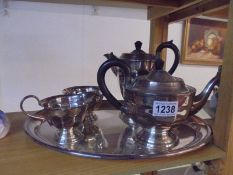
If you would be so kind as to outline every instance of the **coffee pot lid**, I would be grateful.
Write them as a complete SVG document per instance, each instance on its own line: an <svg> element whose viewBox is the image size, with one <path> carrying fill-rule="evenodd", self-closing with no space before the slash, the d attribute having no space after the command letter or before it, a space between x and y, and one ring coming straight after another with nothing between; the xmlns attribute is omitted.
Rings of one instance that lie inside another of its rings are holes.
<svg viewBox="0 0 233 175"><path fill-rule="evenodd" d="M141 76L137 78L134 82L131 87L126 88L127 91L134 91L134 93L156 95L160 94L163 95L168 95L185 94L189 92L189 90L182 79L171 75L163 69L164 61L158 56L160 55L156 55L155 67L156 68L147 75Z"/></svg>
<svg viewBox="0 0 233 175"><path fill-rule="evenodd" d="M149 54L145 52L141 49L142 45L142 42L141 41L137 41L133 44L135 44L135 50L134 50L130 53L123 53L120 58L121 59L134 60L138 60L153 59L154 57L154 55L153 54Z"/></svg>

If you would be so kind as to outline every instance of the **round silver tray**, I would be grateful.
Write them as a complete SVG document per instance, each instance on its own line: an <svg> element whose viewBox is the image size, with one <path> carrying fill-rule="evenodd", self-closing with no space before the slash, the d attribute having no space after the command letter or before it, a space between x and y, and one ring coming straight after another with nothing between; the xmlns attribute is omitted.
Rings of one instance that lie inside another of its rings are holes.
<svg viewBox="0 0 233 175"><path fill-rule="evenodd" d="M157 150L151 148L147 148L135 142L133 138L135 134L135 130L129 127L120 120L119 115L123 115L119 111L115 110L101 110L95 112L99 118L94 126L96 132L92 135L88 135L87 141L73 144L60 145L56 138L57 129L46 122L42 122L31 118L27 118L24 124L24 128L27 134L36 142L54 150L73 155L78 156L94 158L111 159L133 159L152 158L169 156L182 154L188 152L193 151L207 144L211 140L212 136L212 131L209 125L208 125L201 119L195 116L190 117L188 121L172 126L172 131L177 135L179 139L179 143L174 147L170 149L166 149L158 152Z"/></svg>

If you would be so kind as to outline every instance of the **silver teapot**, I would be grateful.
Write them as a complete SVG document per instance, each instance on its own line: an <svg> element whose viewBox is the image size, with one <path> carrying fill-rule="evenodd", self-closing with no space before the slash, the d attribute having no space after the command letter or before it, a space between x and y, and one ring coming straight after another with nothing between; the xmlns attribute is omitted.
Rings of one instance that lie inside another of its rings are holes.
<svg viewBox="0 0 233 175"><path fill-rule="evenodd" d="M136 41L135 44L135 50L130 53L123 53L119 58L127 64L130 72L127 76L128 82L129 84L134 81L136 77L147 74L155 68L155 55L146 53L141 49L142 45L142 41ZM171 74L173 74L177 67L180 59L180 54L178 49L174 43L173 45L173 41L167 41L169 42L164 42L159 45L156 50L156 54L159 55L164 48L169 48L173 50L175 57L174 62L172 66L168 72ZM113 73L118 77L121 93L123 95L125 85L124 80L125 76L120 68L113 66L115 67L111 67ZM103 55L108 59L111 59L118 58L112 53L108 54Z"/></svg>
<svg viewBox="0 0 233 175"><path fill-rule="evenodd" d="M142 130L136 133L135 140L140 143L148 147L162 151L176 146L179 140L175 134L171 130L172 125L185 120L190 116L195 114L203 107L215 85L220 82L221 67L218 72L209 82L201 93L195 96L196 92L196 88L186 85L181 78L171 76L169 73L163 70L164 62L157 53L155 64L155 69L146 75L137 77L133 82L127 83L131 81L129 77L130 71L130 67L125 62L120 59L114 58L105 61L98 70L97 79L100 89L109 102L124 113L126 118L130 117L134 122L142 127ZM111 93L108 89L105 83L105 73L113 66L119 66L125 75L125 80L124 84L125 90L123 94L124 98L123 102L118 101Z"/></svg>

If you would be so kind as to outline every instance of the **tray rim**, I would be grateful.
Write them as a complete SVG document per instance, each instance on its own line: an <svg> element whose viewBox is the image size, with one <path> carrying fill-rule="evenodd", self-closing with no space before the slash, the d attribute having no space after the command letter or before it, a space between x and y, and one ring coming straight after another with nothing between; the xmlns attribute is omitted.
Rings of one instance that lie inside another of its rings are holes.
<svg viewBox="0 0 233 175"><path fill-rule="evenodd" d="M213 137L213 132L211 126L204 120L199 117L194 115L189 118L195 118L207 128L207 133L205 137L203 137L208 139L205 139L199 140L199 144L186 149L181 150L182 151L176 152L171 152L163 154L149 154L145 155L129 154L125 155L117 154L117 156L112 154L102 153L98 155L88 152L80 152L73 150L72 150L65 148L58 147L55 145L51 145L51 144L40 141L36 138L30 134L30 133L27 129L27 125L32 121L41 123L41 121L34 118L28 117L27 116L24 122L24 132L35 142L45 147L56 151L59 152L74 156L78 156L88 158L102 159L117 160L131 160L144 159L159 158L166 157L175 156L183 154L194 151L201 148L206 145L208 145L211 141ZM98 110L113 110L115 109L104 109L102 108ZM180 122L179 124L183 124L184 123L188 121L184 122ZM177 150L181 149L182 148L178 148ZM119 111L120 110L115 110L117 111ZM35 132L34 135L36 135Z"/></svg>

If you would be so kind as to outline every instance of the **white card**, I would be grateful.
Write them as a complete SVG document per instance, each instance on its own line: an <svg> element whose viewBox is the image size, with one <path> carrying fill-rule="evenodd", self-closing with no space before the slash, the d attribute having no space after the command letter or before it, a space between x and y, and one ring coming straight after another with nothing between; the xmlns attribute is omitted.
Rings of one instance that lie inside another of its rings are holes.
<svg viewBox="0 0 233 175"><path fill-rule="evenodd" d="M176 116L178 109L178 101L154 101L153 104L153 116L158 116L165 117Z"/></svg>

